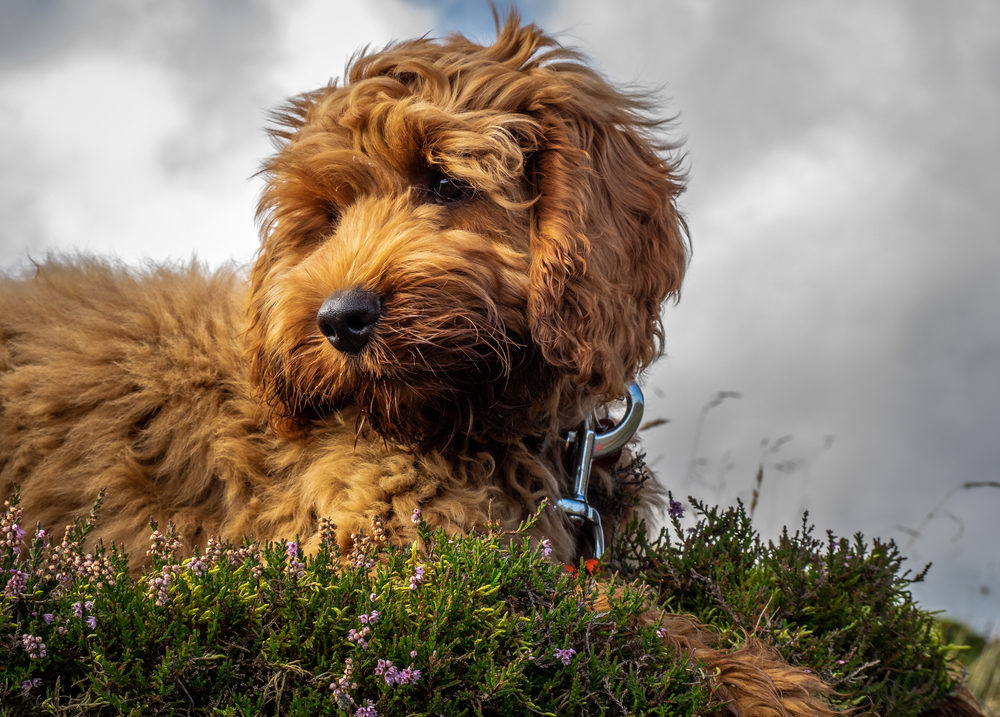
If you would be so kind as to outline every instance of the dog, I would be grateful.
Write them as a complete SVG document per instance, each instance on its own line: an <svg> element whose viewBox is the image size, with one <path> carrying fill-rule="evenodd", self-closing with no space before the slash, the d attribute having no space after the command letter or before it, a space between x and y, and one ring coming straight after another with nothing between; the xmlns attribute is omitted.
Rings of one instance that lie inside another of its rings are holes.
<svg viewBox="0 0 1000 717"><path fill-rule="evenodd" d="M96 258L49 259L29 275L0 281L0 493L19 487L25 518L56 528L89 511L100 491L107 490L96 532L136 556L144 555L151 519L172 521L189 546L203 546L211 535L226 539L299 537L306 551L319 545L321 518L334 522L343 548L378 515L390 541L414 540L416 509L429 526L463 534L496 524L510 529L542 508L531 534L550 541L555 559L572 563L597 541L556 506L574 481L566 435L622 397L663 349L662 304L678 296L688 259L687 229L676 203L685 183L674 145L661 140L648 98L616 89L572 51L511 13L487 47L456 36L403 42L352 58L343 80L294 98L272 117L276 152L260 169L265 182L257 212L262 244L248 277L231 267L208 273L196 265L128 267ZM830 715L819 679L756 650L733 654L709 648L707 634L678 616L673 641L713 667L730 691L732 715ZM614 493L612 466L594 465L597 492Z"/></svg>

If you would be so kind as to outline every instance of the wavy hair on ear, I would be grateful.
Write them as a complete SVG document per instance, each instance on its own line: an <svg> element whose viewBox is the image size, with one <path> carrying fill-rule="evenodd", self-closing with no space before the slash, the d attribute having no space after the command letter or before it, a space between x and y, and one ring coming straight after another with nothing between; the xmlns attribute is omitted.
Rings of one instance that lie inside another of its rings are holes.
<svg viewBox="0 0 1000 717"><path fill-rule="evenodd" d="M529 312L533 337L548 363L574 376L575 382L606 399L622 396L626 385L661 353L664 340L659 308L665 299L678 296L688 257L686 225L674 202L683 189L683 179L674 161L663 157L675 148L655 141L651 135L662 124L644 117L644 100L620 93L592 71L574 63L561 62L546 67L557 90L547 93L552 100L536 115L543 134L533 161L533 177L538 198L534 207Z"/></svg>

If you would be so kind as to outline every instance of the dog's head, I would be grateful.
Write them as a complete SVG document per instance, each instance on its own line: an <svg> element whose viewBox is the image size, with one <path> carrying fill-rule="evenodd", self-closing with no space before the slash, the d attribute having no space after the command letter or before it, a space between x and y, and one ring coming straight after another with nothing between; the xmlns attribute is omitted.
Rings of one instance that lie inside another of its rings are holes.
<svg viewBox="0 0 1000 717"><path fill-rule="evenodd" d="M342 81L292 99L278 115L273 135L279 150L262 168L267 183L258 208L263 243L252 274L250 339L254 373L276 416L303 424L353 404L376 431L395 439L439 445L463 436L486 440L486 432L549 430L536 424L582 404L622 396L626 383L658 356L662 341L660 303L678 292L687 260L684 224L674 205L682 183L666 153L674 148L654 140L659 123L648 118L645 100L616 90L572 52L512 15L498 31L496 43L483 47L457 35L441 42L419 39L353 58Z"/></svg>

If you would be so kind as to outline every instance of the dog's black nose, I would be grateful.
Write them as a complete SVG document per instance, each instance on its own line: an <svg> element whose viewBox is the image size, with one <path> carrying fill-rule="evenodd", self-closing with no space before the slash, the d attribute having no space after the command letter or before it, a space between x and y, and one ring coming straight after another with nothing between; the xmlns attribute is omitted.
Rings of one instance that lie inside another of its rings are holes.
<svg viewBox="0 0 1000 717"><path fill-rule="evenodd" d="M322 303L317 315L318 326L334 347L340 351L351 354L358 354L369 341L375 326L382 314L382 300L377 294L362 288L359 287L333 293Z"/></svg>

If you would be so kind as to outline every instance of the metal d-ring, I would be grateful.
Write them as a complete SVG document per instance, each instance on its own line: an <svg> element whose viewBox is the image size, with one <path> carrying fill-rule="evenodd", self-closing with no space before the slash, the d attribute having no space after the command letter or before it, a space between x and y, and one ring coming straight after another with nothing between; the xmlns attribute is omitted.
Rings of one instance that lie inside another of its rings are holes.
<svg viewBox="0 0 1000 717"><path fill-rule="evenodd" d="M593 431L592 420L588 418L581 429L575 433L575 441L578 445L573 491L572 497L558 499L557 504L570 518L574 522L580 524L589 523L593 526L595 557L601 557L605 550L603 529L600 513L586 500L593 458L611 454L623 447L637 431L642 419L644 408L644 397L638 385L632 381L627 389L625 414L621 422L606 432L597 434Z"/></svg>

